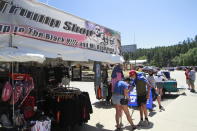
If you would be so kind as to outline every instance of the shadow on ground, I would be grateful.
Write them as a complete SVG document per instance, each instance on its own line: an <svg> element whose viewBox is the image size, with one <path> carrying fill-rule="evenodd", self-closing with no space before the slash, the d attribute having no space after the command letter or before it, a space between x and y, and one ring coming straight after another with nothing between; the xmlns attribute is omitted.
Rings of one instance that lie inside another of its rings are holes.
<svg viewBox="0 0 197 131"><path fill-rule="evenodd" d="M152 117L157 114L157 112L153 110L149 112L148 116Z"/></svg>
<svg viewBox="0 0 197 131"><path fill-rule="evenodd" d="M148 126L141 126L137 129L149 129L153 128L154 124L155 123L149 122Z"/></svg>
<svg viewBox="0 0 197 131"><path fill-rule="evenodd" d="M197 94L197 92L192 92L190 93Z"/></svg>
<svg viewBox="0 0 197 131"><path fill-rule="evenodd" d="M179 94L164 94L166 95L162 97L162 100L166 101L164 100L168 99L175 99L179 96L181 95Z"/></svg>
<svg viewBox="0 0 197 131"><path fill-rule="evenodd" d="M76 126L74 130L72 131L115 131L113 130L104 129L104 126L102 124L98 123L97 123L95 127L87 124L85 124L81 126Z"/></svg>
<svg viewBox="0 0 197 131"><path fill-rule="evenodd" d="M151 122L149 122L149 125L144 126L146 125L140 126L138 126L136 130L145 129L149 129L153 128L154 124ZM125 129L131 131L132 131L132 127L130 126L126 126L122 129L124 130Z"/></svg>
<svg viewBox="0 0 197 131"><path fill-rule="evenodd" d="M154 108L151 110L152 109L148 109L149 114L147 115L151 117L152 117L157 114L156 110L154 110ZM139 108L137 107L130 107L130 111L131 115L131 117L136 110L137 114L139 112ZM156 105L154 103L153 106L154 107L156 107Z"/></svg>
<svg viewBox="0 0 197 131"><path fill-rule="evenodd" d="M103 101L98 101L100 102L96 102L91 105L95 106L97 108L110 109L114 107L113 105L108 103L109 102Z"/></svg>

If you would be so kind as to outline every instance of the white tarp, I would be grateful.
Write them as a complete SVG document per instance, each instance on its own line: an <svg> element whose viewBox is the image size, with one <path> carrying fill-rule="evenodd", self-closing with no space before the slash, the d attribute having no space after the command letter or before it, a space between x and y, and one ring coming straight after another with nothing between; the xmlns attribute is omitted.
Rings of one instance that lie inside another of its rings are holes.
<svg viewBox="0 0 197 131"><path fill-rule="evenodd" d="M33 61L41 63L43 63L43 62L45 59L44 55L40 54L38 54L34 51L29 51L24 49L9 47L3 47L5 48L0 48L0 61L9 62L26 62Z"/></svg>
<svg viewBox="0 0 197 131"><path fill-rule="evenodd" d="M49 42L41 41L36 40L20 36L15 37L14 35L12 45L18 47L23 47L29 49L30 49L43 53L44 56L48 58L56 58L60 57L62 59L66 61L88 61L83 50L83 49L66 46L63 46L58 44L54 44Z"/></svg>
<svg viewBox="0 0 197 131"><path fill-rule="evenodd" d="M147 60L130 60L129 63L132 64L136 64L134 63L138 64L142 64L147 62Z"/></svg>
<svg viewBox="0 0 197 131"><path fill-rule="evenodd" d="M94 61L98 61L110 63L121 63L124 61L123 58L118 55L113 54L109 54L95 51L89 50L85 50L80 48L76 48L67 46L63 46L58 44L55 44L43 41L39 41L32 39L20 36L14 36L12 37L13 41L13 46L19 47L23 47L27 48L43 53L44 56L50 58L54 58L59 57L64 60L69 61L87 61L91 60Z"/></svg>
<svg viewBox="0 0 197 131"><path fill-rule="evenodd" d="M92 51L87 51L89 52L85 54L87 59L94 61L99 61L109 63L115 64L116 63L123 63L124 61L123 57L118 56L120 55L111 54L111 55L104 53Z"/></svg>
<svg viewBox="0 0 197 131"><path fill-rule="evenodd" d="M7 47L9 46L9 42L10 36L9 34L0 34L0 48Z"/></svg>

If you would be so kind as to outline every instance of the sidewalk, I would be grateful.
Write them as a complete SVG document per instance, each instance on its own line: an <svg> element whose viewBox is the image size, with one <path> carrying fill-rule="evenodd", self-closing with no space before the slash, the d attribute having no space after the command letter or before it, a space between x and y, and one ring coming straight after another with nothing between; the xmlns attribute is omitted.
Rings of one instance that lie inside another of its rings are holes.
<svg viewBox="0 0 197 131"><path fill-rule="evenodd" d="M196 105L197 99L197 93L190 93L190 92L186 90L186 95L181 95L173 101L166 107L164 108L167 110L160 112L156 107L154 112L149 112L149 116L150 124L148 127L144 127L134 130L136 131L140 130L141 131L197 131L197 103ZM114 108L110 106L105 106L104 102L96 102L93 106L94 113L91 115L91 119L88 123L83 125L83 126L77 128L76 131L114 131L115 129L115 117L114 119L115 110ZM137 110L130 109L130 111L131 115L133 111L133 113L132 117L135 124L139 123L139 111ZM126 119L125 115L123 115L122 121L124 125L122 131L131 131L131 128L129 124Z"/></svg>
<svg viewBox="0 0 197 131"><path fill-rule="evenodd" d="M186 89L185 95L181 95L175 100L166 107L166 111L164 112L159 113L150 120L153 124L153 127L147 130L147 131L151 130L149 131L197 131L197 93L192 93L187 90Z"/></svg>
<svg viewBox="0 0 197 131"><path fill-rule="evenodd" d="M175 99L164 105L165 109L165 111L160 112L158 108L157 102L154 102L156 105L153 112L149 112L149 118L151 125L148 127L134 130L136 131L140 130L141 131L197 131L197 93L192 93L187 90L187 89L183 91L185 91L185 95L181 95ZM115 126L115 110L112 106L106 105L102 102L98 101L95 97L94 89L93 86L94 86L93 82L80 82L80 85L78 82L70 84L75 87L75 86L80 88L81 90L88 91L90 96L93 108L93 114L91 114L90 119L87 123L82 126L76 128L74 131L113 131L116 129ZM172 72L172 77L176 78L178 83L178 87L186 87L185 82L184 72L178 72ZM131 108L130 113L132 114L133 122L138 125L139 119L139 111ZM123 115L122 122L124 125L122 131L131 131L131 127L126 119L125 115ZM197 81L195 81L195 85L197 85Z"/></svg>

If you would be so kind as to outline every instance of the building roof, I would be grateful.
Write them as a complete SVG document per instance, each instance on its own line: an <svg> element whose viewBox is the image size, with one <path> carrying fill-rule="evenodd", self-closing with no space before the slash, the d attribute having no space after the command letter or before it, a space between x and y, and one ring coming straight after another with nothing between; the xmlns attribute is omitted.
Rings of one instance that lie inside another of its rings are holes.
<svg viewBox="0 0 197 131"><path fill-rule="evenodd" d="M130 60L129 63L132 64L142 64L147 62L147 60Z"/></svg>

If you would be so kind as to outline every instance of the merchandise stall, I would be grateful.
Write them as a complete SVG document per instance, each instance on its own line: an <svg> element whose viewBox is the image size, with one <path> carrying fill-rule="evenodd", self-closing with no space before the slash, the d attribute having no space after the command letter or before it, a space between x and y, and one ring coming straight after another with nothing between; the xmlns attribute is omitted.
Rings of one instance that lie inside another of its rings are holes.
<svg viewBox="0 0 197 131"><path fill-rule="evenodd" d="M59 130L70 129L76 125L80 125L87 122L90 118L90 113L92 113L92 109L90 100L88 92L83 92L79 89L75 87L68 87L68 84L65 84L64 79L68 79L69 75L65 66L59 66L59 61L57 66L46 66L45 63L39 64L38 63L26 62L18 63L20 62L1 62L1 72L0 83L1 95L0 106L1 104L0 113L0 118L2 129L25 130L43 128L47 131L54 130Z"/></svg>
<svg viewBox="0 0 197 131"><path fill-rule="evenodd" d="M104 100L106 101L105 104L111 104L111 99L113 90L117 81L121 80L125 77L124 76L121 65L119 64L117 64L113 65L113 67L112 72L110 76L108 76L109 65L105 64L100 65L102 64L101 63L95 62L95 66L94 64L95 70L94 68L95 76L95 84L96 98L99 100Z"/></svg>
<svg viewBox="0 0 197 131"><path fill-rule="evenodd" d="M0 77L0 86L2 91L1 96L0 121L2 126L8 128L16 128L20 130L25 130L31 127L33 131L39 128L46 128L46 131L53 130L70 130L76 125L80 125L88 121L92 112L91 101L90 103L89 93L80 91L80 89L76 87L69 87L70 74L70 70L72 63L92 62L101 64L102 63L122 63L123 59L120 55L120 33L118 32L83 19L64 12L57 9L41 3L33 1L21 0L0 0ZM96 74L100 73L97 69Z"/></svg>

